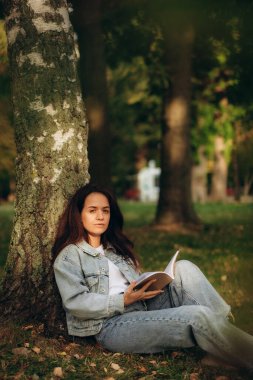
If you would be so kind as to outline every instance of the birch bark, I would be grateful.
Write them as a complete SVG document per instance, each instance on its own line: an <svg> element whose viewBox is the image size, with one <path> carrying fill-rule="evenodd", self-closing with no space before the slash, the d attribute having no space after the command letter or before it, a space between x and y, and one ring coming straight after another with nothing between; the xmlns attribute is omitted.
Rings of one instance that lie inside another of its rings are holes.
<svg viewBox="0 0 253 380"><path fill-rule="evenodd" d="M6 2L6 29L8 41L9 57L12 76L13 101L15 120L15 134L17 150L16 169L17 184L16 195L15 218L5 275L2 286L3 294L2 299L5 313L14 313L28 317L54 318L57 300L53 282L51 259L51 249L59 216L62 212L67 200L74 191L89 180L87 152L87 120L83 105L76 67L77 59L75 48L73 31L69 19L67 3L65 0L14 0Z"/></svg>

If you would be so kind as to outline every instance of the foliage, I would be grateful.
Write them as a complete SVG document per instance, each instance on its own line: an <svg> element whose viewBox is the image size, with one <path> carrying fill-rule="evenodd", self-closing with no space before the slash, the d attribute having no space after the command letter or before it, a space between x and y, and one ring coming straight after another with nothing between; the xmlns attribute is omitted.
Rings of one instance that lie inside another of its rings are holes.
<svg viewBox="0 0 253 380"><path fill-rule="evenodd" d="M196 205L198 212L206 223L205 230L195 234L178 234L154 230L150 225L153 219L155 208L154 204L120 201L121 207L126 218L126 230L135 243L135 248L142 258L144 270L157 269L163 269L166 264L171 253L177 248L181 248L181 259L190 259L200 267L219 291L232 306L236 319L236 324L252 333L253 329L251 314L252 308L252 278L250 269L253 263L252 254L253 244L251 226L253 211L253 204L216 204ZM106 379L111 377L115 379L139 379L144 377L148 379L198 379L207 380L214 379L219 376L226 376L231 380L248 379L252 378L245 373L231 372L221 369L213 369L206 367L202 367L198 361L203 354L199 351L194 349L188 350L173 350L161 355L142 355L110 353L91 342L78 339L67 339L62 336L49 338L45 337L43 325L23 323L14 321L0 323L0 377L4 379L20 378L25 379L56 379L54 372L55 368L61 368L65 379ZM5 232L0 236L7 240L8 231L13 214L12 205L0 205L0 231L6 226ZM5 248L1 245L0 257L5 256Z"/></svg>
<svg viewBox="0 0 253 380"><path fill-rule="evenodd" d="M246 112L245 108L237 103L232 103L233 97L232 95L235 88L239 86L239 75L235 65L231 62L231 58L240 53L239 42L238 19L235 18L228 21L226 26L228 30L226 39L219 39L209 36L209 62L206 63L206 70L201 69L201 76L198 78L198 68L195 66L195 86L196 94L193 102L195 107L196 120L196 124L192 130L192 145L196 152L198 147L205 146L207 155L211 161L213 159L214 147L214 140L215 136L222 136L226 143L225 157L228 164L231 160L232 146L235 134L235 124L245 116Z"/></svg>
<svg viewBox="0 0 253 380"><path fill-rule="evenodd" d="M4 28L4 24L3 20L0 20L0 66L0 74L2 70L3 70L2 65L7 64L8 59L7 58L7 41L6 34Z"/></svg>
<svg viewBox="0 0 253 380"><path fill-rule="evenodd" d="M123 179L126 174L125 165L129 165L131 175L136 171L138 164L134 169L134 162L125 159L125 145L126 139L119 136L128 134L127 142L131 153L136 157L153 158L159 163L158 127L161 123L162 109L162 98L170 86L169 63L175 64L172 57L166 56L165 35L170 33L173 28L178 29L186 22L191 23L195 33L193 64L193 100L192 104L193 112L191 142L196 161L198 161L197 152L199 146L205 146L208 157L212 161L214 152L214 140L217 135L224 137L226 144L225 152L227 163L231 161L235 132L235 124L248 118L251 96L245 88L246 76L250 84L251 76L248 63L252 61L252 43L249 32L251 23L249 15L253 13L251 2L242 4L237 1L232 3L224 0L218 4L207 1L203 4L190 1L180 3L163 1L149 2L144 0L129 2L124 1L119 4L111 0L110 6L104 8L104 31L108 65L112 69L110 78L116 90L113 95L123 99L111 100L112 130L117 136L116 160L113 159L113 169L115 180L119 175ZM136 77L129 81L129 75L116 76L117 67L126 66L135 61L142 59L146 66L146 73L148 81L141 75ZM129 89L129 96L135 101L139 100L130 112L128 100L121 92L123 84ZM148 139L153 136L156 152L152 149L152 144L147 144L144 151L141 142L146 133ZM145 122L142 128L138 127L132 129L132 125L146 114L152 114L152 120L145 116ZM144 98L141 93L140 88L144 85L146 93ZM150 107L146 107L144 103L149 99ZM119 79L121 86L116 85ZM120 148L124 154L120 156ZM123 117L124 123L119 122ZM248 97L243 96L247 93Z"/></svg>
<svg viewBox="0 0 253 380"><path fill-rule="evenodd" d="M12 224L14 214L13 205L8 203L0 205L0 274L3 269L7 256L9 243L10 243Z"/></svg>
<svg viewBox="0 0 253 380"><path fill-rule="evenodd" d="M138 165L142 165L148 160L152 158L158 160L158 147L160 135L159 121L156 117L161 106L161 100L159 96L155 94L150 94L150 89L148 72L148 68L143 57L135 57L129 62L120 62L117 67L108 69L108 74L110 114L112 134L112 166L113 182L117 193L121 194L128 188L134 185L134 178Z"/></svg>
<svg viewBox="0 0 253 380"><path fill-rule="evenodd" d="M8 109L8 105L3 100L0 104L0 142L0 159L1 157L0 166L0 172L8 172L12 174L14 171L14 160L16 152L15 144L14 139L14 133L13 128L8 117L10 115L6 114L6 109Z"/></svg>

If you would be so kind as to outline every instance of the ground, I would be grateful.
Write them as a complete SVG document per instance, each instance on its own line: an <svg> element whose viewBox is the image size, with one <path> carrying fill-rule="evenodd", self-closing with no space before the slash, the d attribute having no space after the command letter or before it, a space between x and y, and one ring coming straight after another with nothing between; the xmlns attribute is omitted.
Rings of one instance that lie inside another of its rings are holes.
<svg viewBox="0 0 253 380"><path fill-rule="evenodd" d="M236 320L235 324L253 335L253 317L252 280L253 248L252 226L253 204L216 204L196 205L196 209L204 222L204 228L199 231L182 233L178 232L158 231L151 225L155 208L154 204L146 204L122 201L121 206L126 219L126 230L135 243L135 248L142 260L143 270L162 270L166 265L171 255L179 247L181 251L181 258L191 260L199 266L222 295L232 306ZM193 349L185 351L176 350L158 355L133 355L107 352L91 341L72 340L62 336L46 337L43 324L8 321L0 324L0 379L12 380L65 379L69 380L90 379L129 379L148 380L152 379L227 380L251 379L252 375L245 372L231 371L201 366L200 360L204 353L197 349ZM11 226L13 211L11 204L0 205L0 264L2 268L5 261Z"/></svg>

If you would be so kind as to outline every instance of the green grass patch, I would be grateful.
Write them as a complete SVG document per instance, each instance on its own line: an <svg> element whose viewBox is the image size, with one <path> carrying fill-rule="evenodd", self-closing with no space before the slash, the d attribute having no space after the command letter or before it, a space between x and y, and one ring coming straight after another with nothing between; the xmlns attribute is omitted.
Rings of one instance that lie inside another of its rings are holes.
<svg viewBox="0 0 253 380"><path fill-rule="evenodd" d="M151 226L155 213L155 204L120 201L125 220L125 230L135 244L135 249L141 259L143 270L162 270L176 249L181 248L180 258L190 260L198 265L221 294L232 306L236 319L236 325L253 334L253 302L252 298L253 238L252 234L253 204L214 204L196 205L196 210L206 226L201 231L193 233L181 233L158 231ZM238 372L232 373L222 369L211 369L200 365L198 360L201 356L200 351L196 349L187 351L181 350L169 352L163 355L130 355L106 352L97 346L82 342L68 341L63 338L51 339L44 337L43 327L35 325L28 326L8 323L0 327L0 379L7 379L35 380L42 379L58 379L54 373L55 367L60 367L63 372L64 379L145 379L197 379L210 380L222 375L229 379L234 380L251 379L250 375ZM13 205L4 204L0 206L0 269L3 268L6 259L10 237L13 215Z"/></svg>
<svg viewBox="0 0 253 380"><path fill-rule="evenodd" d="M1 272L1 268L4 266L7 257L12 228L14 212L13 205L9 203L5 203L5 204L0 205L0 270Z"/></svg>

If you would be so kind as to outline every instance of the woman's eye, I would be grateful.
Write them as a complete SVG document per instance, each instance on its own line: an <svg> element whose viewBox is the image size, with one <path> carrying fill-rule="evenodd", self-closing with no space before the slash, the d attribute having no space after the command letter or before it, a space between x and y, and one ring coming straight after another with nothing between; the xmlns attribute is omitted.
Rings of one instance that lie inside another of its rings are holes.
<svg viewBox="0 0 253 380"><path fill-rule="evenodd" d="M108 210L104 210L105 215L106 214L109 214L111 212Z"/></svg>

